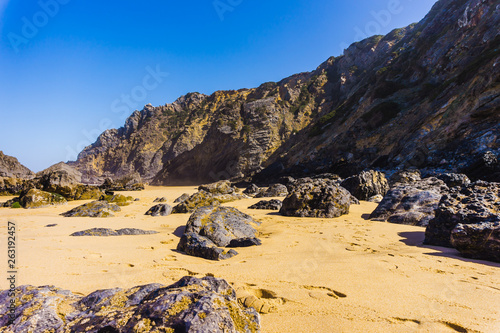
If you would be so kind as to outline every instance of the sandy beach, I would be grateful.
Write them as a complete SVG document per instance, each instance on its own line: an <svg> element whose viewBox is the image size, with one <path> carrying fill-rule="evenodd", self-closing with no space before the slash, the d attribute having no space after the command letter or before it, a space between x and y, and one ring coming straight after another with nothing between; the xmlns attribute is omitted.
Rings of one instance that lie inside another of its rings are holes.
<svg viewBox="0 0 500 333"><path fill-rule="evenodd" d="M238 288L258 297L261 303L272 309L271 313L261 315L262 332L500 332L500 264L462 258L455 249L423 246L424 228L369 221L367 217L378 205L367 202L351 206L351 214L333 219L319 219L283 217L272 211L246 209L261 199L247 199L225 204L243 211L262 223L259 229L262 246L236 249L240 254L228 260L216 262L186 255L177 251L176 247L190 214L175 214L165 217L144 216L156 197L166 197L169 204L183 193L195 193L197 187L149 187L143 192L120 192L141 199L125 207L112 218L66 218L58 215L86 201L74 201L62 206L30 210L1 208L0 213L2 245L7 238L7 221L15 221L17 225L17 257L19 264L19 285L52 285L84 295L96 290L116 287L125 288L151 283L170 284L186 275L204 276L211 275L225 279ZM71 233L95 227L118 229L130 227L160 232L154 235L109 237L70 237ZM0 268L6 273L7 260L2 260ZM4 278L0 289L8 289ZM0 202L6 201L10 197L1 197Z"/></svg>

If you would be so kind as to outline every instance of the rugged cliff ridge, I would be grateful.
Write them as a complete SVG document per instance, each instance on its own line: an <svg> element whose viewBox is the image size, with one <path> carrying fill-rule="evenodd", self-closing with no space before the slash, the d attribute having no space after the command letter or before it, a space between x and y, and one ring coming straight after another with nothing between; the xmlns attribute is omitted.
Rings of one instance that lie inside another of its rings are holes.
<svg viewBox="0 0 500 333"><path fill-rule="evenodd" d="M142 111L135 111L122 129L105 131L95 143L82 151L74 165L84 176L84 180L95 181L105 176L117 177L136 171L155 184L180 184L208 182L224 178L236 179L260 174L261 180L279 174L302 174L331 171L347 176L367 167L389 168L415 166L454 170L467 168L475 156L487 151L500 152L500 78L499 47L500 5L494 0L440 0L421 22L393 31L386 36L375 36L350 46L341 57L332 57L312 72L295 75L276 83L265 83L258 88L216 92L210 96L194 93L179 98L176 102L155 108L148 104Z"/></svg>
<svg viewBox="0 0 500 333"><path fill-rule="evenodd" d="M35 174L30 170L19 162L17 158L6 155L0 150L0 177L20 178L27 179L33 178Z"/></svg>

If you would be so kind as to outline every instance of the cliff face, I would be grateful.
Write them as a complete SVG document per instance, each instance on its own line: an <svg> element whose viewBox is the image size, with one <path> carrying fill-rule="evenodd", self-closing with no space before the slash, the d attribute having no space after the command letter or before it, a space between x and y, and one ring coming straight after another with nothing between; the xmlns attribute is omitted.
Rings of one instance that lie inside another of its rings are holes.
<svg viewBox="0 0 500 333"><path fill-rule="evenodd" d="M6 155L0 150L0 177L20 178L25 179L29 179L33 178L35 174L30 170L19 162L17 158Z"/></svg>
<svg viewBox="0 0 500 333"><path fill-rule="evenodd" d="M82 151L74 165L84 176L84 181L101 179L105 176L117 177L136 171L155 184L182 184L206 182L230 178L236 179L260 174L261 178L282 173L336 172L345 175L370 167L388 168L413 166L459 169L468 165L474 155L487 151L500 152L500 78L499 46L500 5L494 0L440 0L421 22L393 31L386 36L375 36L350 46L342 56L329 59L312 72L295 75L276 83L265 83L258 88L235 91L219 91L210 96L194 93L179 98L176 102L155 108L149 105L131 115L122 129L105 131L95 143Z"/></svg>

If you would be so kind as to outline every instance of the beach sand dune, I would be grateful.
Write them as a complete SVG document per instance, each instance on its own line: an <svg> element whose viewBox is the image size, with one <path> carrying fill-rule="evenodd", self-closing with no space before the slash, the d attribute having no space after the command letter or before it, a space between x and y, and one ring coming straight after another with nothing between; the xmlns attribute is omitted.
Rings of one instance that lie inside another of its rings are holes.
<svg viewBox="0 0 500 333"><path fill-rule="evenodd" d="M18 227L17 256L19 267L19 285L54 285L84 295L96 290L117 287L126 288L151 283L170 284L186 275L202 276L211 275L225 279L233 284L241 301L257 308L262 312L262 332L500 332L500 264L462 258L455 249L423 246L424 228L407 226L366 220L377 204L365 202L352 206L350 214L336 219L321 219L282 217L275 212L246 209L261 199L248 199L226 204L239 209L263 223L259 228L262 246L236 249L240 254L226 261L217 262L189 256L177 251L176 247L189 214L177 214L164 217L144 216L156 197L167 197L169 205L183 193L195 193L196 187L148 187L144 192L122 192L140 199L116 214L114 218L65 218L58 215L85 202L71 202L63 206L31 210L0 208L0 236L6 240L8 220L15 221ZM133 228L159 231L154 235L110 237L70 237L71 233L95 227L118 229ZM5 273L7 269L5 259L0 266ZM0 288L6 289L7 283L3 282Z"/></svg>

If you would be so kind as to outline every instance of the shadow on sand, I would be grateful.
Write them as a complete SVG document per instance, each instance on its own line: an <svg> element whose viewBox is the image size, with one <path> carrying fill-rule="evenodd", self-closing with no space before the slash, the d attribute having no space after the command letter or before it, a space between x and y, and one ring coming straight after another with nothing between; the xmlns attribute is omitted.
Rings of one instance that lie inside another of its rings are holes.
<svg viewBox="0 0 500 333"><path fill-rule="evenodd" d="M426 255L439 257L443 257L455 259L466 262L472 263L476 263L486 265L493 267L500 268L500 263L493 262L484 260L471 259L463 257L457 249L437 246L427 245L423 244L425 236L425 231L414 231L412 232L401 232L397 234L404 239L399 241L409 246L413 246L421 248L431 249L440 252L435 252L423 253Z"/></svg>
<svg viewBox="0 0 500 333"><path fill-rule="evenodd" d="M186 227L184 224L183 226L181 226L177 227L175 231L174 230L173 235L177 236L177 237L181 238L185 231Z"/></svg>

